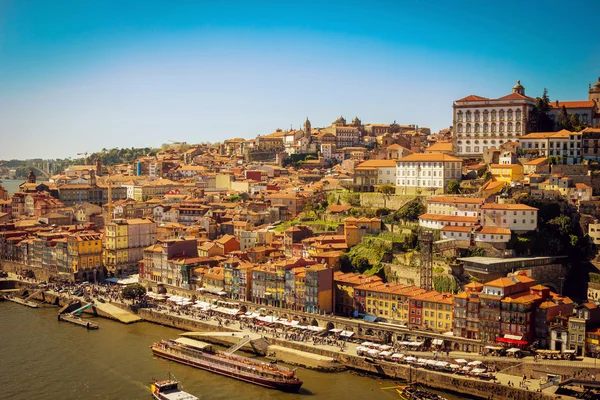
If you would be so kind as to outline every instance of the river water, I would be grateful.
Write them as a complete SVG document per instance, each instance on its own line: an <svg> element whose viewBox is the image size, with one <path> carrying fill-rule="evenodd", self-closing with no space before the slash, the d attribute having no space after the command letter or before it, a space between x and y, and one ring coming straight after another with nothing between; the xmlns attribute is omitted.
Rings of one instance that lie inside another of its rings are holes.
<svg viewBox="0 0 600 400"><path fill-rule="evenodd" d="M9 196L19 191L19 185L23 183L25 181L23 180L13 180L3 179L5 180L0 180L0 185L4 186L4 187L8 192Z"/></svg>
<svg viewBox="0 0 600 400"><path fill-rule="evenodd" d="M361 376L347 371L339 373L322 373L298 368L297 374L305 382L299 394L290 394L267 389L161 359L152 356L149 346L160 339L175 338L182 331L144 322L127 325L100 318L93 318L100 326L100 330L92 331L68 323L56 321L58 308L44 305L39 309L31 309L8 301L0 302L0 399L22 400L129 399L150 399L149 383L153 378L167 379L169 371L182 381L185 390L202 399L212 400L293 399L309 398L314 399L358 399L365 400L398 398L394 390L381 390L394 385L394 381L368 376Z"/></svg>

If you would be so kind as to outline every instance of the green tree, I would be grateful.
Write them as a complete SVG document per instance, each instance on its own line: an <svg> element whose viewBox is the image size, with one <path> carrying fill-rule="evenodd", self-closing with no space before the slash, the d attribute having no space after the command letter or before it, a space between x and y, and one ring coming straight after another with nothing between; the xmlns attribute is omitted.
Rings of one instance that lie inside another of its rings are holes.
<svg viewBox="0 0 600 400"><path fill-rule="evenodd" d="M357 256L352 259L352 264L354 268L354 270L358 273L363 273L371 267L371 266L368 259L364 256Z"/></svg>
<svg viewBox="0 0 600 400"><path fill-rule="evenodd" d="M571 131L573 130L570 119L565 106L563 105L558 116L558 125L560 129L565 129Z"/></svg>
<svg viewBox="0 0 600 400"><path fill-rule="evenodd" d="M485 182L492 178L492 174L491 171L487 170L487 172L486 170L482 176L482 180Z"/></svg>
<svg viewBox="0 0 600 400"><path fill-rule="evenodd" d="M395 194L396 190L396 187L392 185L388 184L383 184L385 185L382 185L377 188L377 192L387 195L390 195Z"/></svg>
<svg viewBox="0 0 600 400"><path fill-rule="evenodd" d="M122 294L123 298L134 301L141 301L144 296L145 296L146 292L146 288L139 284L133 284L135 285L126 286L126 287L122 289Z"/></svg>
<svg viewBox="0 0 600 400"><path fill-rule="evenodd" d="M397 213L399 219L409 221L414 221L418 220L418 216L425 212L425 206L421 203L417 201L412 201L401 208Z"/></svg>
<svg viewBox="0 0 600 400"><path fill-rule="evenodd" d="M534 132L545 132L552 131L554 127L554 123L553 122L548 115L550 108L549 104L550 102L547 89L545 87L542 97L536 97L536 103L530 114L530 118L529 122L531 131Z"/></svg>
<svg viewBox="0 0 600 400"><path fill-rule="evenodd" d="M460 183L456 180L450 180L445 191L450 194L455 194L459 193L460 189Z"/></svg>
<svg viewBox="0 0 600 400"><path fill-rule="evenodd" d="M391 210L387 208L378 208L375 212L375 216L381 218L381 217L389 215L391 212Z"/></svg>

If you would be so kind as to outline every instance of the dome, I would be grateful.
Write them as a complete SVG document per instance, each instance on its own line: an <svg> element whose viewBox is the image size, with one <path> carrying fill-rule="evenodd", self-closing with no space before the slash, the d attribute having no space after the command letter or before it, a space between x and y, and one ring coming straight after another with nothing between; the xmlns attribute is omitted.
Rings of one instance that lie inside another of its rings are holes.
<svg viewBox="0 0 600 400"><path fill-rule="evenodd" d="M516 85L512 88L515 89L522 89L525 88L521 85L520 80L518 80Z"/></svg>

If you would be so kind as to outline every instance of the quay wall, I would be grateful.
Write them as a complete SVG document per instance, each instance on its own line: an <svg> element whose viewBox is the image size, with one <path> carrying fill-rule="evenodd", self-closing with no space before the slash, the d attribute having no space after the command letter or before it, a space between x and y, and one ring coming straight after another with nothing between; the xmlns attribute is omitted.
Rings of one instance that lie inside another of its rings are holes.
<svg viewBox="0 0 600 400"><path fill-rule="evenodd" d="M320 348L309 347L300 343L286 341L279 339L268 339L273 343L293 349L307 351L335 359L339 364L357 371L370 373L394 379L412 380L431 388L458 393L468 393L473 396L488 399L493 393L494 397L508 398L516 400L544 400L555 399L552 395L530 391L514 387L510 387L494 383L490 381L475 380L428 370L420 368L412 368L406 365L384 362L371 363L366 361L365 358L350 354L343 354Z"/></svg>

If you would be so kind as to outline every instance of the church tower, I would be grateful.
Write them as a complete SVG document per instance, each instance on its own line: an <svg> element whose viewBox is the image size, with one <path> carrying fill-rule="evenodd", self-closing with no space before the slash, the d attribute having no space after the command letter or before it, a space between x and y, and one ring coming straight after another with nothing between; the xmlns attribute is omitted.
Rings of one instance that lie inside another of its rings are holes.
<svg viewBox="0 0 600 400"><path fill-rule="evenodd" d="M597 82L592 86L589 88L588 95L588 99L591 101L595 101L598 106L600 109L600 77L599 77Z"/></svg>
<svg viewBox="0 0 600 400"><path fill-rule="evenodd" d="M310 137L311 135L312 130L311 128L311 124L307 116L305 123L304 121L304 136L306 137Z"/></svg>
<svg viewBox="0 0 600 400"><path fill-rule="evenodd" d="M28 183L32 183L35 184L36 182L36 176L33 171L34 170L30 170L30 172L27 179L28 181Z"/></svg>
<svg viewBox="0 0 600 400"><path fill-rule="evenodd" d="M102 176L102 164L100 159L99 156L96 160L95 171L97 177Z"/></svg>

